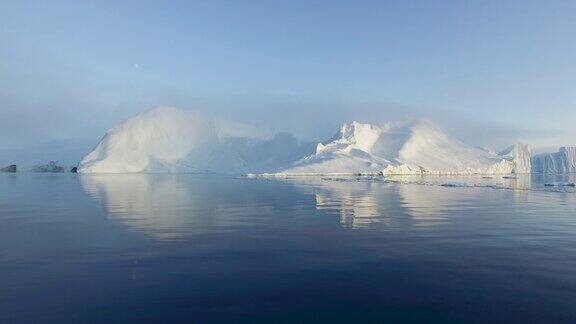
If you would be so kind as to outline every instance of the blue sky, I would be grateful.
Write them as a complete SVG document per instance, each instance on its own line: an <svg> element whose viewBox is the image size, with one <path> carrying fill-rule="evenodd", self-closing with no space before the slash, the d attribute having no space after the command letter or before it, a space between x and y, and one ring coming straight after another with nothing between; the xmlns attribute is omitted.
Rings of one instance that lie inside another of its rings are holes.
<svg viewBox="0 0 576 324"><path fill-rule="evenodd" d="M576 1L131 1L17 1L3 0L0 7L0 148L35 145L51 141L83 141L94 143L110 127L133 114L161 104L198 110L223 117L294 132L302 137L319 138L332 134L339 123L352 119L364 121L384 121L404 115L423 116L436 120L459 137L473 144L499 146L516 140L540 146L576 144L576 133L573 126L576 119Z"/></svg>

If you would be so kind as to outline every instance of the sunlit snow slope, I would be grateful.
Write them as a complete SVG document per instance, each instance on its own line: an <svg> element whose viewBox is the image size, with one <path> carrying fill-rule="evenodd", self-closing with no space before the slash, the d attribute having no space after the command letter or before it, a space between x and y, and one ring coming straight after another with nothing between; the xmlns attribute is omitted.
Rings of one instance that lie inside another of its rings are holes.
<svg viewBox="0 0 576 324"><path fill-rule="evenodd" d="M281 133L271 138L261 137L248 126L211 119L189 111L170 108L157 108L138 115L110 130L92 152L82 159L78 169L78 173L125 173L148 172L213 172L228 173L251 172L267 172L289 165L302 156L312 151L311 147L300 143L290 134Z"/></svg>
<svg viewBox="0 0 576 324"><path fill-rule="evenodd" d="M299 161L292 167L283 170L281 174L302 174L382 173L387 174L472 174L476 173L489 174L530 173L530 150L528 146L516 145L501 154L496 154L472 147L449 137L440 129L429 121L420 121L416 122L401 122L372 125L355 122L343 125L338 134L330 142L318 144L315 154L306 157Z"/></svg>

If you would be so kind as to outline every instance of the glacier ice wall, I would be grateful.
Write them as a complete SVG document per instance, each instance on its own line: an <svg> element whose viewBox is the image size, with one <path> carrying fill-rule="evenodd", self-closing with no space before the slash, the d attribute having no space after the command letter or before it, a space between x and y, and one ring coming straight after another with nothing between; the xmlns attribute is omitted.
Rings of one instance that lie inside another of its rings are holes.
<svg viewBox="0 0 576 324"><path fill-rule="evenodd" d="M558 174L565 173L572 173L576 172L576 147L561 147L557 153L546 153L537 155L532 158L532 172L535 173Z"/></svg>
<svg viewBox="0 0 576 324"><path fill-rule="evenodd" d="M507 161L509 161L513 164L513 168L510 173L526 174L531 173L532 165L531 161L532 151L530 146L525 144L515 144L503 151L498 154L499 157Z"/></svg>

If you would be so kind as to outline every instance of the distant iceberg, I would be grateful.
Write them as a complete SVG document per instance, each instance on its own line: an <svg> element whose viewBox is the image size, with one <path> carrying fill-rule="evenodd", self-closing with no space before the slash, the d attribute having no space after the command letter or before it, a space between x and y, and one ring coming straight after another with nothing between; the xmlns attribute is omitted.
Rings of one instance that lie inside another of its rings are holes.
<svg viewBox="0 0 576 324"><path fill-rule="evenodd" d="M60 173L65 172L65 168L56 164L56 162L52 161L49 162L45 164L39 164L35 165L32 169L33 172L46 173Z"/></svg>
<svg viewBox="0 0 576 324"><path fill-rule="evenodd" d="M557 153L546 153L537 155L532 158L532 172L536 173L555 174L572 173L576 172L576 147L561 147Z"/></svg>
<svg viewBox="0 0 576 324"><path fill-rule="evenodd" d="M9 165L9 166L1 168L0 167L0 172L14 173L17 172L17 166L15 165Z"/></svg>

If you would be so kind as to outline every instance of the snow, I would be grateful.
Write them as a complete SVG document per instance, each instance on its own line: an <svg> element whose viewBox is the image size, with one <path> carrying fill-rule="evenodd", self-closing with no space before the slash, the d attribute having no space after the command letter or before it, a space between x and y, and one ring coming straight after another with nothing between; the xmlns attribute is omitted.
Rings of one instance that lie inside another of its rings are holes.
<svg viewBox="0 0 576 324"><path fill-rule="evenodd" d="M151 110L131 118L108 132L92 152L82 159L78 168L78 173L127 173L150 172L222 172L226 173L259 172L269 171L277 167L290 165L297 159L311 151L306 145L299 142L290 134L281 133L271 138L265 138L257 131L249 126L226 121L212 119L191 111L165 107Z"/></svg>
<svg viewBox="0 0 576 324"><path fill-rule="evenodd" d="M143 113L130 119L109 131L95 149L80 162L78 169L79 173L130 173L148 171L152 171L151 166L158 162L170 165L184 158L195 149L216 141L216 135L208 121L200 116L169 108L160 108Z"/></svg>
<svg viewBox="0 0 576 324"><path fill-rule="evenodd" d="M419 120L371 124L356 122L344 124L331 140L315 144L299 142L292 134L280 133L273 136L265 134L248 125L213 119L191 111L172 108L157 108L135 116L108 131L92 152L85 156L78 166L78 173L196 172L259 174L279 176L306 175L466 175L477 174L492 175L496 174L553 173L576 172L576 147L562 147L559 152L532 156L530 145L516 144L499 153L483 148L473 147L449 136L430 120Z"/></svg>
<svg viewBox="0 0 576 324"><path fill-rule="evenodd" d="M537 155L532 158L532 173L538 173L552 174L571 173L576 172L576 147L561 147L557 153L546 153Z"/></svg>
<svg viewBox="0 0 576 324"><path fill-rule="evenodd" d="M318 143L315 154L306 157L299 161L292 167L280 172L280 174L295 175L330 174L350 174L355 173L368 174L381 173L390 175L395 174L493 174L530 173L530 148L526 145L514 145L502 154L496 154L486 150L469 146L448 136L432 122L425 120L413 122L398 122L378 124L365 124L354 122L342 126L338 134L329 143Z"/></svg>

